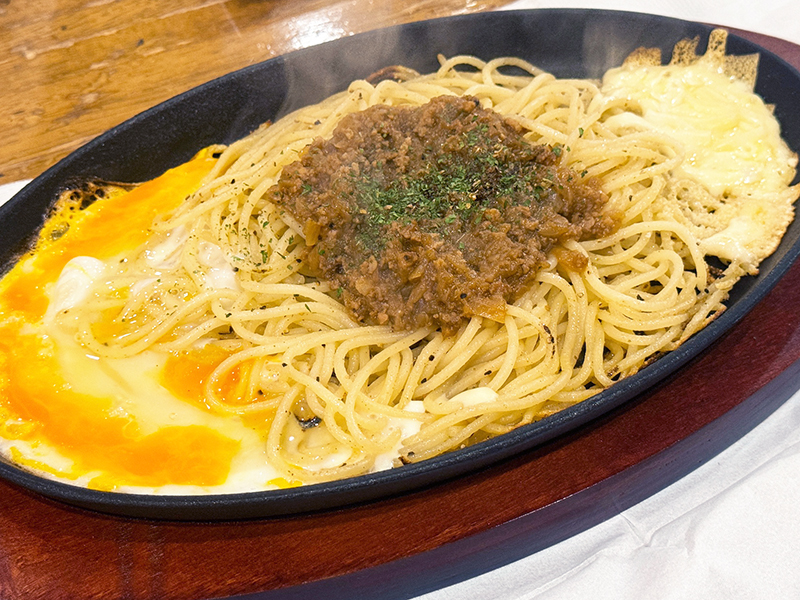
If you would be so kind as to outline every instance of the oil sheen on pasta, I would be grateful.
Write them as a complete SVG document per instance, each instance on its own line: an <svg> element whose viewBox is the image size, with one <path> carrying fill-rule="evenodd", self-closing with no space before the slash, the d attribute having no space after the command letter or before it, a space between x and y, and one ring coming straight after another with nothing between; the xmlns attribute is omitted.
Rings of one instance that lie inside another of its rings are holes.
<svg viewBox="0 0 800 600"><path fill-rule="evenodd" d="M601 81L559 80L514 57L484 62L472 57L443 58L438 72L421 76L399 68L397 80L353 82L347 91L285 117L226 148L212 148L158 178L128 191L115 189L87 207L66 196L42 230L38 244L0 281L0 449L7 458L40 474L94 489L167 494L217 493L280 488L352 476L425 459L514 429L588 398L680 344L721 312L730 287L774 250L793 215L796 158L783 141L771 110L732 71L722 32L714 32L707 53L697 57L691 42L682 42L670 65L644 50ZM375 106L420 107L439 96L476 98L481 108L511 121L528 143L549 148L558 169L599 183L604 215L614 215L614 227L586 236L561 237L546 247L526 285L489 311L466 311L443 329L436 319L359 320L335 277L316 277L334 244L319 245L319 228L274 198L284 167L295 170L310 143L321 149L344 117ZM724 261L724 269L709 268L708 256Z"/></svg>

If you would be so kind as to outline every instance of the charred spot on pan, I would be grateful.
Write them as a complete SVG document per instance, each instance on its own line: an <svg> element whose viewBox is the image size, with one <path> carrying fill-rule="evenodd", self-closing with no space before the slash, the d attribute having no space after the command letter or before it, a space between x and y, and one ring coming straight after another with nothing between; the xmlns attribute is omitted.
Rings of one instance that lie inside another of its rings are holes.
<svg viewBox="0 0 800 600"><path fill-rule="evenodd" d="M98 179L73 179L65 184L51 210L40 234L40 239L47 241L54 241L65 235L70 228L73 216L84 210L99 200L118 195L135 188L138 184L106 181Z"/></svg>
<svg viewBox="0 0 800 600"><path fill-rule="evenodd" d="M296 417L301 429L306 430L319 426L322 422L321 418L317 416L312 417L307 419L301 419L300 417Z"/></svg>
<svg viewBox="0 0 800 600"><path fill-rule="evenodd" d="M373 85L376 85L382 81L389 80L399 82L407 81L414 78L419 77L419 73L410 68L399 65L391 65L378 70L366 78L366 81Z"/></svg>

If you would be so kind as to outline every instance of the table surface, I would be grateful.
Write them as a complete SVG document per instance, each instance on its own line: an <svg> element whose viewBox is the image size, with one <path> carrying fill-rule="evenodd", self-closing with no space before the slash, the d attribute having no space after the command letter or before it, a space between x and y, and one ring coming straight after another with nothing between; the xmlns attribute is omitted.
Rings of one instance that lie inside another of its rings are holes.
<svg viewBox="0 0 800 600"><path fill-rule="evenodd" d="M0 183L31 178L105 130L174 95L229 72L293 50L388 25L501 7L509 0L410 0L387 2L372 0L158 0L87 1L83 0L31 0L27 2L0 2L0 116L5 141L0 147Z"/></svg>
<svg viewBox="0 0 800 600"><path fill-rule="evenodd" d="M165 523L106 516L65 506L0 481L0 598L106 598L165 599L211 598L273 590L325 591L329 597L378 588L376 581L390 575L416 593L437 586L483 560L483 568L515 558L502 552L507 540L532 533L537 539L527 550L546 546L595 523L662 487L732 441L775 406L748 404L748 398L800 357L800 316L794 308L800 303L800 268L797 264L755 311L690 366L643 397L568 436L479 473L401 497L325 513L233 523ZM401 3L366 0L307 0L293 1L201 0L33 1L26 3L0 2L0 81L0 122L4 123L5 142L0 148L0 183L33 177L97 134L164 99L224 73L291 50L386 25L439 16L490 9L506 4L500 0L416 0ZM800 47L756 35L748 35L800 68ZM722 378L728 383L724 390L714 383Z"/></svg>

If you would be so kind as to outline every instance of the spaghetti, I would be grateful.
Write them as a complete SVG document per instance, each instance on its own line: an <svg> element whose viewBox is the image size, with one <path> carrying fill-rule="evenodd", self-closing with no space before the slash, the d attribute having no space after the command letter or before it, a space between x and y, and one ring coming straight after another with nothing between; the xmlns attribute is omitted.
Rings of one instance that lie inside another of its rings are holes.
<svg viewBox="0 0 800 600"><path fill-rule="evenodd" d="M87 297L74 306L51 307L46 320L71 333L86 350L104 360L121 360L147 352L167 356L163 384L179 398L185 391L168 378L181 364L206 365L201 378L204 410L240 419L260 433L269 462L289 484L322 482L419 461L513 430L589 398L681 344L722 312L730 289L741 276L754 272L753 258L733 257L719 269L709 265L697 228L675 205L675 198L699 184L680 173L687 149L677 140L645 122L629 97L606 93L596 81L557 78L515 57L485 61L462 56L443 60L436 74L376 82L354 81L345 92L291 114L224 148L213 148L217 161L198 189L173 212L157 219L149 242L110 261ZM598 179L620 224L613 233L597 239L568 241L550 254L530 285L498 318L472 316L450 336L430 325L409 331L359 322L341 300L341 291L309 274L303 224L268 199L284 168L293 163L316 138L329 138L344 116L376 105L419 106L446 94L476 97L482 106L516 121L529 142L560 149L559 163L578 174ZM585 256L585 269L559 258L559 251ZM784 197L798 196L785 180Z"/></svg>

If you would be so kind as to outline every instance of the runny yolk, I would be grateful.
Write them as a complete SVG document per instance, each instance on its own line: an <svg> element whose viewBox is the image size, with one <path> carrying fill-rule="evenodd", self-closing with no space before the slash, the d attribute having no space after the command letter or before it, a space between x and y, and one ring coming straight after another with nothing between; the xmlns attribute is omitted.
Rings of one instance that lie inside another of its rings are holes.
<svg viewBox="0 0 800 600"><path fill-rule="evenodd" d="M171 353L167 360L162 373L160 383L176 397L214 412L214 407L210 405L206 399L205 392L206 383L213 372L223 361L232 355L224 349L210 344L200 348ZM247 361L234 367L217 382L214 388L215 394L224 402L231 405L247 404L256 399L248 397L247 383L250 370L253 366L252 361Z"/></svg>
<svg viewBox="0 0 800 600"><path fill-rule="evenodd" d="M158 178L140 185L128 192L107 200L96 202L80 212L64 235L55 241L41 244L32 254L24 258L0 282L0 318L15 312L33 320L41 318L47 310L48 300L44 292L46 284L55 281L68 261L79 256L90 256L103 260L139 246L147 240L154 218L177 207L187 196L195 190L216 161L203 153L196 158L167 172Z"/></svg>
<svg viewBox="0 0 800 600"><path fill-rule="evenodd" d="M56 280L65 264L74 257L85 255L106 259L137 247L145 241L154 217L175 207L196 188L215 161L201 156L123 195L97 202L83 211L61 238L45 245L20 263L0 283L0 415L30 425L19 429L19 439L28 440L35 447L44 442L75 462L68 472L45 468L61 476L73 479L85 474L99 471L103 474L89 482L92 487L112 489L119 485L158 487L169 484L207 486L220 485L227 479L232 459L239 450L240 442L202 425L163 426L151 433L144 434L134 417L115 409L115 400L75 392L62 373L54 342L42 330L40 322L47 309L46 285ZM33 467L41 465L36 459L20 459Z"/></svg>
<svg viewBox="0 0 800 600"><path fill-rule="evenodd" d="M208 345L200 349L190 350L170 354L163 369L160 383L175 396L184 400L198 405L205 409L213 409L206 403L204 387L207 380L217 366L231 355L223 349L212 345ZM224 394L225 390L216 390Z"/></svg>
<svg viewBox="0 0 800 600"><path fill-rule="evenodd" d="M169 484L210 486L223 484L229 473L231 461L239 449L240 443L204 426L165 426L149 434L143 434L134 417L114 414L114 399L93 397L75 392L60 374L60 367L52 345L40 336L23 334L12 323L0 327L0 400L11 413L35 426L23 437L45 440L75 462L69 474L74 476L98 470L105 473L103 480L133 485L156 487Z"/></svg>

